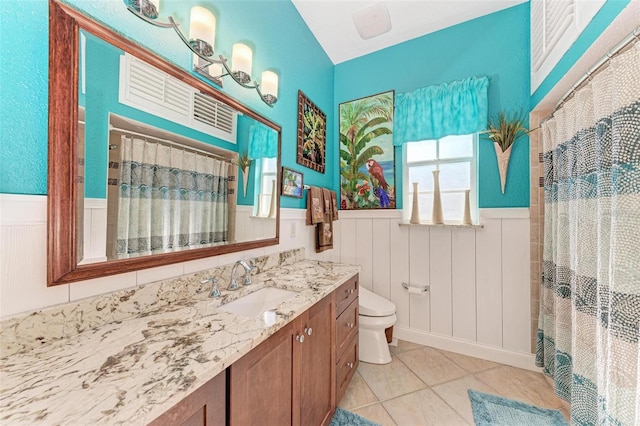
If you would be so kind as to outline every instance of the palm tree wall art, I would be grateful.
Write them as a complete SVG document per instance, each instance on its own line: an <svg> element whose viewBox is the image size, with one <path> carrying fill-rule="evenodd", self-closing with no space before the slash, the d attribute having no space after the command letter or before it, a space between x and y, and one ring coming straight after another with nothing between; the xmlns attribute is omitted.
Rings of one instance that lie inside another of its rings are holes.
<svg viewBox="0 0 640 426"><path fill-rule="evenodd" d="M395 169L392 133L393 133L393 112L394 90L340 104L339 109L340 131L340 153L339 157L340 167L341 209L366 209L395 208Z"/></svg>

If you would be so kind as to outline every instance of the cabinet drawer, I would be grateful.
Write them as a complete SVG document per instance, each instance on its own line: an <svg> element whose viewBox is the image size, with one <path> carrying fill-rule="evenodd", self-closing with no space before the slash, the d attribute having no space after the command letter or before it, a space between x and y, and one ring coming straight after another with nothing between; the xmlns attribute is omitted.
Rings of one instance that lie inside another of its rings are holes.
<svg viewBox="0 0 640 426"><path fill-rule="evenodd" d="M336 318L352 303L354 299L358 297L358 275L356 275L350 279L338 288L335 292L336 314Z"/></svg>
<svg viewBox="0 0 640 426"><path fill-rule="evenodd" d="M336 404L338 404L343 396L358 366L359 361L358 352L358 336L357 333L349 343L344 353L339 358L339 360L336 366Z"/></svg>
<svg viewBox="0 0 640 426"><path fill-rule="evenodd" d="M358 332L358 316L359 298L355 298L352 302L336 320L336 349L338 357L342 354L351 340Z"/></svg>

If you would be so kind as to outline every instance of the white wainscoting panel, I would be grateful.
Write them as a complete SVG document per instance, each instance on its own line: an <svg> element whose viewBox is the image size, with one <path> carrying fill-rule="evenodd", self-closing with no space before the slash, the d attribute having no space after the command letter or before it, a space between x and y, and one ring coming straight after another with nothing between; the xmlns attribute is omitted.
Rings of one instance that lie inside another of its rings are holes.
<svg viewBox="0 0 640 426"><path fill-rule="evenodd" d="M356 259L355 264L362 266L362 271L360 274L360 284L373 291L373 255L374 233L372 225L372 219L368 218L364 218L362 219L357 219L355 223L356 239Z"/></svg>
<svg viewBox="0 0 640 426"><path fill-rule="evenodd" d="M390 288L388 291L391 297L391 301L396 305L397 326L410 327L410 307L409 296L407 292L402 286L402 282L410 283L410 270L409 227L403 227L399 226L401 219L401 213L399 210L397 219L389 219L390 239L390 243L388 255L390 259L391 271L391 279L387 284Z"/></svg>
<svg viewBox="0 0 640 426"><path fill-rule="evenodd" d="M481 219L484 227L476 231L476 278L477 318L477 341L482 344L502 347L502 338L503 330L502 267L502 228L500 219Z"/></svg>
<svg viewBox="0 0 640 426"><path fill-rule="evenodd" d="M451 228L435 228L431 228L429 243L430 247L430 276L431 284L430 288L431 298L431 332L437 334L447 336L452 336L452 323L453 319L452 312L452 263Z"/></svg>
<svg viewBox="0 0 640 426"><path fill-rule="evenodd" d="M46 288L47 225L46 221L47 201L46 196L16 195L0 194L0 317L5 317L15 313L34 310L44 306L60 304L69 301L69 285L64 285Z"/></svg>
<svg viewBox="0 0 640 426"><path fill-rule="evenodd" d="M341 251L334 260L346 263L358 263L362 268L361 285L394 302L396 307L398 337L447 349L482 357L522 367L535 369L530 351L529 236L529 213L527 208L508 209L481 209L480 215L483 228L465 228L417 226L397 226L401 221L401 211L341 211L336 243ZM401 286L404 281L416 286L429 285L430 291L423 296L411 295ZM371 259L365 259L365 253L370 253ZM373 249L367 250L369 243Z"/></svg>
<svg viewBox="0 0 640 426"><path fill-rule="evenodd" d="M476 234L475 229L461 228L453 228L452 233L452 253L456 253L452 258L452 296L453 320L452 325L454 338L476 341L476 278L475 274L476 266L475 246Z"/></svg>
<svg viewBox="0 0 640 426"><path fill-rule="evenodd" d="M530 308L530 283L529 279L530 269L529 255L530 245L530 230L528 221L513 219L504 219L502 223L502 271L503 293L503 345L505 349L524 352L530 351L531 343Z"/></svg>
<svg viewBox="0 0 640 426"><path fill-rule="evenodd" d="M373 236L372 256L371 260L372 266L372 287L374 292L390 300L391 298L389 282L391 281L391 273L392 269L388 252L390 245L390 221L387 219L371 219Z"/></svg>
<svg viewBox="0 0 640 426"><path fill-rule="evenodd" d="M409 227L409 278L407 281L412 287L422 287L430 285L433 281L430 276L430 251L429 238L430 228L424 227ZM432 294L430 291L419 295L415 294L409 294L408 290L402 289L409 299L410 328L418 330L429 331L431 326L431 316L430 301Z"/></svg>

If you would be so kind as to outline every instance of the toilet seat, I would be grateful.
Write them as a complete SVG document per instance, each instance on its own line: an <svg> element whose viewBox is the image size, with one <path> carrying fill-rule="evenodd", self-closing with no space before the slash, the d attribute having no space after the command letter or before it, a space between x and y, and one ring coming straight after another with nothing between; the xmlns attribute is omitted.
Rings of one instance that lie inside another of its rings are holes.
<svg viewBox="0 0 640 426"><path fill-rule="evenodd" d="M363 316L376 317L382 317L394 315L396 311L395 305L390 301L377 295L361 286L359 289L359 314Z"/></svg>

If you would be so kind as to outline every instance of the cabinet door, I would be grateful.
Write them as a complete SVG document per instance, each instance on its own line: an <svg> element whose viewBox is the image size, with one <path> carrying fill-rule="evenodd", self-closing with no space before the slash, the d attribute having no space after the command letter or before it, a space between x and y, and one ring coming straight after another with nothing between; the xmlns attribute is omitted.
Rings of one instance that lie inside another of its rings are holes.
<svg viewBox="0 0 640 426"><path fill-rule="evenodd" d="M222 372L202 386L151 423L149 426L224 426L226 422L226 372Z"/></svg>
<svg viewBox="0 0 640 426"><path fill-rule="evenodd" d="M332 301L331 297L327 297L309 309L306 316L299 318L304 322L300 330L306 338L302 344L295 342L300 351L300 425L321 425L330 423L333 410L334 394L335 361L333 358L334 346Z"/></svg>
<svg viewBox="0 0 640 426"><path fill-rule="evenodd" d="M233 364L229 369L229 425L287 425L292 424L293 358L293 323L290 323Z"/></svg>

